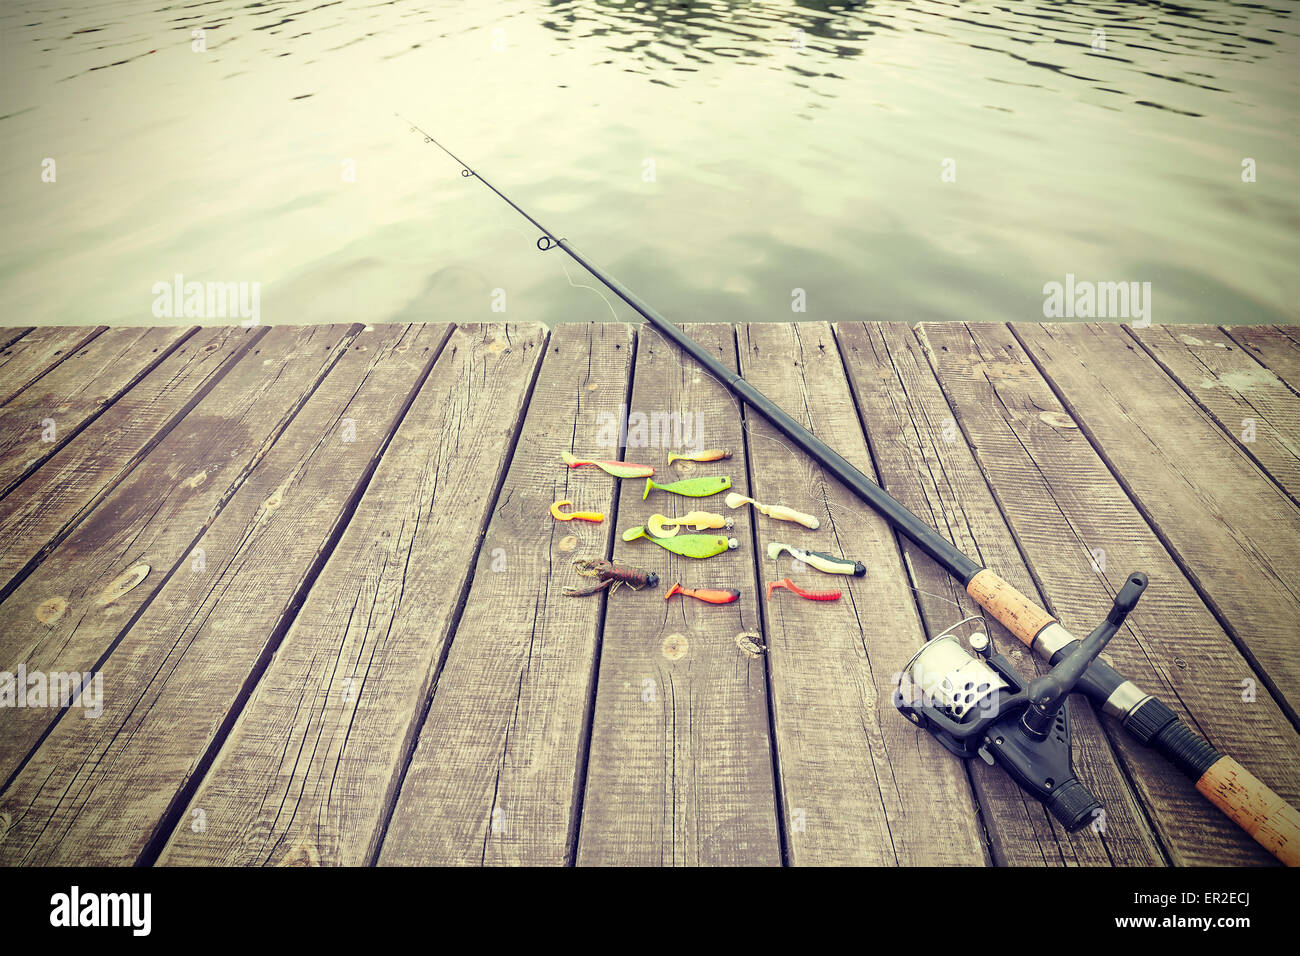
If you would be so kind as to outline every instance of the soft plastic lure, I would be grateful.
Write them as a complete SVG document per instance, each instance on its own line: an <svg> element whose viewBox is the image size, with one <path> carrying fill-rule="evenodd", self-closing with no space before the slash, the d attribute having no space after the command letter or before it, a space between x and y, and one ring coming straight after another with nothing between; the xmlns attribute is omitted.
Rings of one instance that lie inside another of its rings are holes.
<svg viewBox="0 0 1300 956"><path fill-rule="evenodd" d="M619 478L633 478L648 477L654 474L654 467L626 462L580 459L566 451L561 454L566 465L571 468L575 468L586 465L596 466L609 474Z"/></svg>
<svg viewBox="0 0 1300 956"><path fill-rule="evenodd" d="M738 547L738 539L721 536L694 534L660 538L649 534L644 526L637 526L622 533L623 541L631 541L642 538L652 541L670 552L687 557L704 559Z"/></svg>
<svg viewBox="0 0 1300 956"><path fill-rule="evenodd" d="M639 590L644 587L655 588L658 584L658 575L654 572L630 566L621 566L600 558L580 558L574 561L574 568L580 576L598 578L598 583L582 588L567 586L562 591L567 596L588 596L606 588L612 593L616 592L620 586L626 585L634 590Z"/></svg>
<svg viewBox="0 0 1300 956"><path fill-rule="evenodd" d="M767 553L770 559L777 560L783 551L788 551L795 559L826 573L860 576L866 575L866 566L862 563L816 551L810 551L772 541L767 548Z"/></svg>
<svg viewBox="0 0 1300 956"><path fill-rule="evenodd" d="M787 589L808 600L821 601L832 601L839 600L842 594L841 590L811 590L801 588L789 579L785 578L779 581L766 583L767 600L770 600L774 591L778 589Z"/></svg>
<svg viewBox="0 0 1300 956"><path fill-rule="evenodd" d="M709 462L728 459L733 455L729 449L712 449L692 454L684 454L670 453L667 460L670 465L676 461Z"/></svg>
<svg viewBox="0 0 1300 956"><path fill-rule="evenodd" d="M679 518L670 518L660 514L653 514L647 519L646 526L649 533L657 537L668 537L676 535L682 526L691 526L697 531L707 529L731 529L734 525L733 519L722 515L699 511L693 511Z"/></svg>
<svg viewBox="0 0 1300 956"><path fill-rule="evenodd" d="M701 601L717 605L733 603L739 598L740 592L736 589L697 589L683 588L680 583L675 583L669 590L665 596L665 601L678 593Z"/></svg>
<svg viewBox="0 0 1300 956"><path fill-rule="evenodd" d="M734 509L750 503L763 514L777 519L795 522L811 529L816 530L820 525L819 519L814 516L803 513L787 507L776 505L763 505L751 498L735 493L730 493L725 499L727 506Z"/></svg>
<svg viewBox="0 0 1300 956"><path fill-rule="evenodd" d="M554 502L550 508L550 513L555 519L560 521L581 520L597 523L604 522L604 513L579 511L575 512L566 512L559 510L564 507L572 505L572 501L568 500Z"/></svg>
<svg viewBox="0 0 1300 956"><path fill-rule="evenodd" d="M657 489L685 496L696 497L704 497L719 493L731 487L730 477L720 476L709 476L681 480L668 484L656 484L648 477L642 500L647 499L651 489Z"/></svg>

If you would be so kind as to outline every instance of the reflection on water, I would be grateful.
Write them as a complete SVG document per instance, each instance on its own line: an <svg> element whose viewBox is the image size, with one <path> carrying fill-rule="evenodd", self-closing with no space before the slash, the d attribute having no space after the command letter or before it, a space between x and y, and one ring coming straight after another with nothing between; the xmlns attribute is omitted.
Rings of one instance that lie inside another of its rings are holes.
<svg viewBox="0 0 1300 956"><path fill-rule="evenodd" d="M608 266L669 315L683 320L1041 319L1044 284L1065 279L1150 282L1154 322L1297 321L1297 34L1294 5L1278 3L882 2L475 2L92 0L0 6L0 211L6 224L0 274L7 323L153 322L151 286L174 277L261 283L264 322L442 319L584 320L626 316L559 257L539 256L524 222L408 133L397 112L429 128L520 202Z"/></svg>
<svg viewBox="0 0 1300 956"><path fill-rule="evenodd" d="M600 39L624 70L643 73L668 86L689 87L689 77L671 75L699 73L720 59L764 60L777 53L781 61L774 67L802 77L844 81L849 78L834 71L834 59L864 55L874 34L890 31L943 35L970 49L999 53L1025 65L1088 83L1105 92L1120 92L1097 85L1101 78L1070 71L1068 50L1059 62L1029 56L1027 48L1047 43L1076 48L1105 60L1129 65L1142 76L1227 92L1205 82L1213 73L1164 74L1144 68L1145 54L1236 58L1250 63L1265 60L1273 43L1264 28L1250 24L1244 5L1234 12L1220 5L1198 8L1169 5L1138 5L1123 11L1115 4L1066 3L980 8L961 3L929 3L920 8L891 4L806 2L789 5L665 2L580 3L575 0L552 0L541 24L577 43ZM1142 41L1117 47L1096 49L1094 29L1142 34ZM783 41L806 55L795 61L780 56ZM836 83L826 82L821 88L826 95L837 95ZM1138 105L1167 108L1156 102L1132 99ZM1285 7L1271 12L1285 18Z"/></svg>

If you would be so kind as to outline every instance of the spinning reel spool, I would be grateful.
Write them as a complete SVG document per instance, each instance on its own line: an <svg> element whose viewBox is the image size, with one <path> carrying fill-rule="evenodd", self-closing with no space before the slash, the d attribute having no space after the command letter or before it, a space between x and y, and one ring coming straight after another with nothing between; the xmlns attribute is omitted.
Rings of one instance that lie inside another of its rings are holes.
<svg viewBox="0 0 1300 956"><path fill-rule="evenodd" d="M1055 668L1050 675L1025 684L1006 660L989 652L986 636L980 635L972 656L958 641L932 642L909 666L925 685L928 671L938 675L928 684L932 702L899 697L899 710L962 756L978 755L1003 765L1070 826L1086 822L1087 809L1098 806L1070 771L1067 695L1074 688L1089 696L1141 744L1158 753L1193 780L1198 791L1284 864L1300 867L1300 811L1186 724L1174 710L1095 657L1146 585L1145 577L1135 574L1121 591L1105 624L1082 643L1050 613L954 545L791 415L577 250L572 243L547 228L425 130L407 121L410 128L461 166L462 175L478 181L540 231L539 249L558 248L675 346L861 500L965 589L971 598L1031 650ZM567 465L596 464L618 477L651 475L653 467L621 462L565 460ZM823 554L829 573L848 573L860 566ZM729 457L724 449L692 456L697 462ZM700 488L698 479L685 479L693 495L719 490Z"/></svg>
<svg viewBox="0 0 1300 956"><path fill-rule="evenodd" d="M1067 830L1074 831L1088 824L1103 806L1075 776L1072 766L1068 697L1093 661L1118 630L1148 584L1145 574L1132 573L1115 599L1105 620L1046 674L1026 682L1003 655L994 652L988 636L980 631L969 636L970 653L953 632L981 617L967 618L933 638L905 665L893 702L904 716L934 736L946 749L965 760L977 756L991 765L1000 765L1025 789L1038 798Z"/></svg>
<svg viewBox="0 0 1300 956"><path fill-rule="evenodd" d="M928 641L904 668L902 677L913 693L954 720L961 722L970 711L996 705L997 696L1007 685L1003 677L983 660L982 656L971 656L954 633L968 623L984 620L978 615L965 618ZM989 647L989 640L983 632L975 631L967 638L971 648L979 655ZM900 684L900 693L906 689Z"/></svg>

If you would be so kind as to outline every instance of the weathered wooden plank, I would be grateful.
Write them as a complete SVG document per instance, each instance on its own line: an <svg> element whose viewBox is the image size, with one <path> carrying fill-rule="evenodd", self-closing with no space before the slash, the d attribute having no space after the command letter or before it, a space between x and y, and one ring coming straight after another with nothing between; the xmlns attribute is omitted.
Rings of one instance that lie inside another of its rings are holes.
<svg viewBox="0 0 1300 956"><path fill-rule="evenodd" d="M199 559L190 556L196 542L352 342L360 326L337 325L274 328L148 454L0 605L0 660L24 664L29 672L86 672L94 670L126 626L177 570ZM59 713L56 707L17 709L6 720L6 733L0 740L0 781L7 780ZM105 602L108 591L121 576L140 566L150 571L127 592Z"/></svg>
<svg viewBox="0 0 1300 956"><path fill-rule="evenodd" d="M1215 420L1230 439L1281 486L1293 502L1300 502L1300 396L1222 331L1211 327L1152 326L1129 331L1148 353L1183 388L1201 410Z"/></svg>
<svg viewBox="0 0 1300 956"><path fill-rule="evenodd" d="M33 327L7 327L0 330L0 351L6 349L15 342L35 329Z"/></svg>
<svg viewBox="0 0 1300 956"><path fill-rule="evenodd" d="M16 340L0 351L0 406L6 405L25 389L83 346L105 331L107 327L50 327L38 328Z"/></svg>
<svg viewBox="0 0 1300 956"><path fill-rule="evenodd" d="M972 793L962 765L897 713L892 703L894 677L925 639L892 530L755 414L748 415L750 470L757 500L787 506L820 518L818 530L757 515L757 552L763 582L789 577L805 588L842 590L840 601L809 601L779 590L764 605L779 774L790 859L796 864L931 865L979 865L987 861ZM872 463L831 329L826 323L751 324L740 328L741 374L867 475L873 475ZM851 558L867 565L867 577L833 576L792 564L788 554L773 562L765 553L771 541Z"/></svg>
<svg viewBox="0 0 1300 956"><path fill-rule="evenodd" d="M577 864L693 865L697 864L778 865L781 861L763 659L750 656L734 642L739 633L760 631L751 526L745 512L734 512L739 548L704 560L678 557L645 540L626 542L616 535L613 560L658 572L661 586L636 592L622 590L607 600L577 856ZM655 466L660 480L728 474L736 492L748 493L740 410L725 388L646 326L639 335L626 452L627 458ZM617 531L643 524L652 513L681 515L692 509L728 513L721 495L696 499L655 491L643 502L643 480L627 480L618 488ZM735 332L729 325L702 325L686 331L730 368L736 365ZM688 587L739 588L742 599L729 605L712 605L679 596L665 602L666 589L679 579ZM689 467L667 466L667 453L680 445L731 448L732 459ZM574 438L578 455L595 455L595 435ZM670 423L650 434L649 422Z"/></svg>
<svg viewBox="0 0 1300 956"><path fill-rule="evenodd" d="M552 333L517 449L485 537L473 584L386 832L379 862L386 865L470 864L561 865L570 860L576 844L578 798L604 601L600 597L570 598L561 593L564 585L587 582L573 574L575 553L608 555L614 528L615 479L596 470L572 471L561 464L562 451L588 452L587 439L621 416L629 385L634 338L628 325L558 325ZM553 501L572 499L575 509L606 513L604 523L555 522L547 512Z"/></svg>
<svg viewBox="0 0 1300 956"><path fill-rule="evenodd" d="M992 569L1040 605L1044 603L915 337L904 324L844 323L834 329L884 489L965 552ZM1094 712L1081 697L1071 701L1075 765L1079 775L1105 804L1105 823L1072 835L1064 831L1039 802L1029 799L1003 770L972 760L968 764L996 862L1007 865L1159 865L1166 862ZM929 635L935 635L969 616L985 616L957 632L964 637L976 628L989 635L1000 652L1008 656L1026 677L1047 669L993 618L985 615L956 580L904 539L900 541Z"/></svg>
<svg viewBox="0 0 1300 956"><path fill-rule="evenodd" d="M55 545L97 502L137 465L151 447L177 423L265 331L230 327L206 331L181 344L170 357L0 501L0 597L9 594L18 583L15 578Z"/></svg>
<svg viewBox="0 0 1300 956"><path fill-rule="evenodd" d="M269 865L300 861L330 865L360 865L373 860L465 590L545 342L543 326L463 326L455 332L395 436L347 528L190 807L207 813L208 829L199 835L183 825L174 832L161 862Z"/></svg>
<svg viewBox="0 0 1300 956"><path fill-rule="evenodd" d="M1145 570L1151 582L1138 607L1104 653L1117 668L1146 691L1160 697L1212 743L1241 760L1277 791L1293 801L1300 792L1300 764L1296 734L1272 696L1262 688L1252 701L1243 701L1243 682L1253 678L1250 668L1008 329L1001 325L933 325L917 330L951 408L1050 610L1076 633L1088 633L1105 614L1118 588L1130 570ZM1107 720L1104 725L1121 754L1166 850L1175 864L1267 863L1271 858L1200 796L1191 783L1158 756L1132 744L1126 733ZM1148 413L1135 420L1145 428Z"/></svg>
<svg viewBox="0 0 1300 956"><path fill-rule="evenodd" d="M251 821L222 819L219 806L175 820L286 630L343 529L434 354L445 327L415 328L396 339L385 328L359 335L197 544L205 556L204 566L176 572L128 631L105 665L103 715L89 721L66 713L0 798L0 814L9 824L0 838L0 859L6 863L121 864L149 858L174 823L219 835L228 826L246 827Z"/></svg>
<svg viewBox="0 0 1300 956"><path fill-rule="evenodd" d="M1185 392L1154 368L1151 359L1116 325L1064 324L1049 326L1025 325L1014 332L1061 396L1067 412L1079 423L1200 591L1278 693L1293 722L1300 721L1300 655L1296 654L1296 635L1300 629L1300 562L1296 562L1296 542L1300 540L1300 510L1271 482L1261 475L1252 459L1210 422Z"/></svg>
<svg viewBox="0 0 1300 956"><path fill-rule="evenodd" d="M1294 390L1300 393L1300 326L1223 326L1221 331L1229 337Z"/></svg>
<svg viewBox="0 0 1300 956"><path fill-rule="evenodd" d="M95 338L28 387L0 410L0 498L9 492L27 474L61 448L85 426L170 355L176 346L196 332L197 328L167 327L159 328L114 328Z"/></svg>

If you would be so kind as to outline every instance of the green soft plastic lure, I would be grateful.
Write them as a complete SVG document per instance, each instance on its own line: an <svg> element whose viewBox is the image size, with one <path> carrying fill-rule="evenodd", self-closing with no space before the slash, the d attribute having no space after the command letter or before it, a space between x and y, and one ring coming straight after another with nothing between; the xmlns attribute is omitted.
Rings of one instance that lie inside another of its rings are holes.
<svg viewBox="0 0 1300 956"><path fill-rule="evenodd" d="M579 459L567 451L562 453L562 457L566 465L570 468L575 468L585 465L590 465L598 467L610 475L620 478L633 478L648 477L654 474L654 467L626 462L599 460Z"/></svg>
<svg viewBox="0 0 1300 956"><path fill-rule="evenodd" d="M700 559L711 557L739 547L737 539L723 536L692 534L661 538L649 534L644 526L637 526L622 533L623 541L632 541L643 537L671 552L682 556Z"/></svg>
<svg viewBox="0 0 1300 956"><path fill-rule="evenodd" d="M694 497L704 497L716 494L731 487L730 478L725 476L712 476L685 479L667 484L658 484L648 477L643 495L643 500L647 499L651 489L658 489L680 495Z"/></svg>

